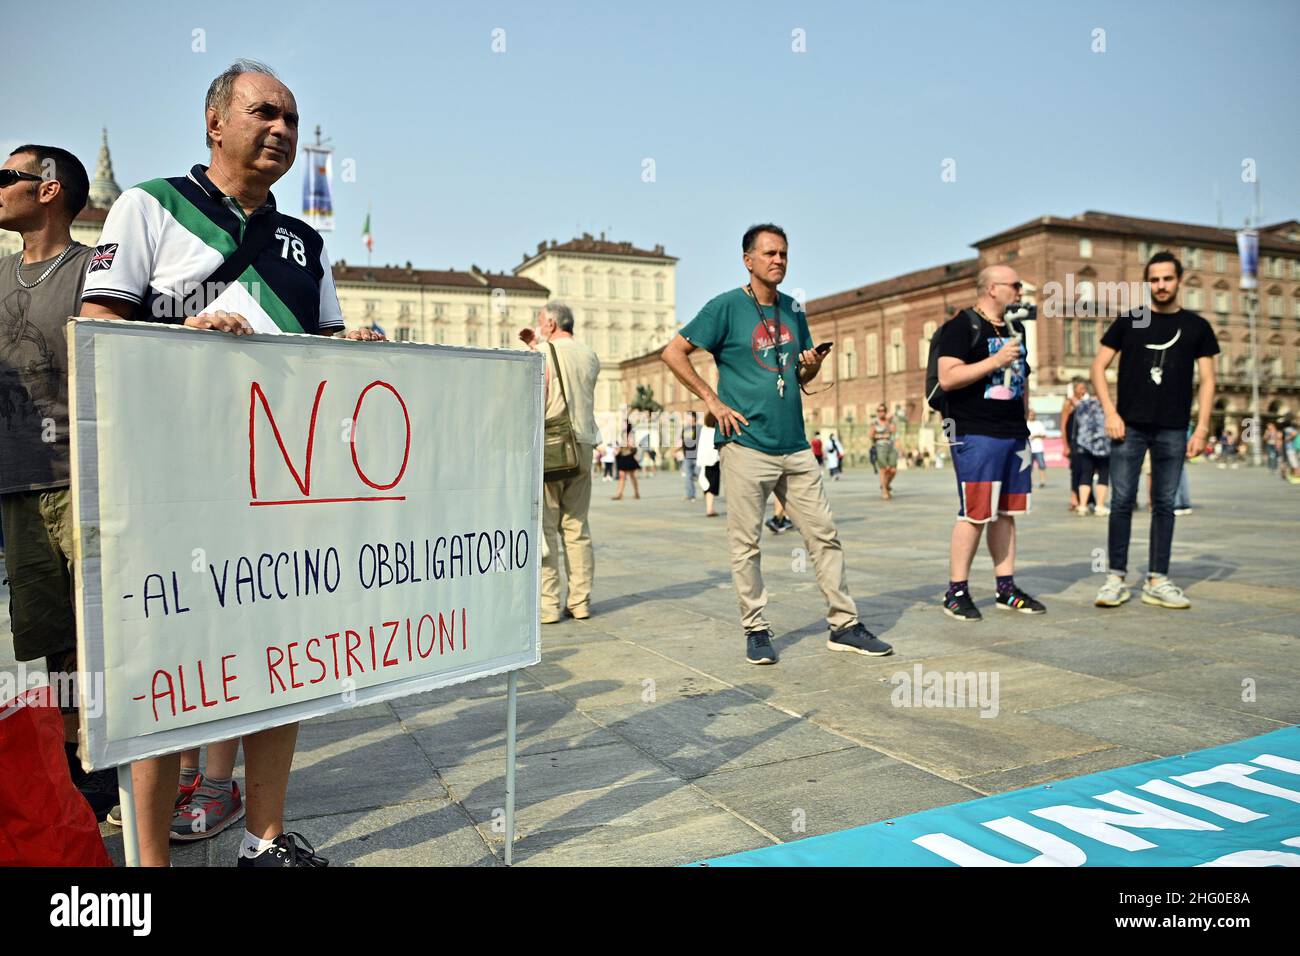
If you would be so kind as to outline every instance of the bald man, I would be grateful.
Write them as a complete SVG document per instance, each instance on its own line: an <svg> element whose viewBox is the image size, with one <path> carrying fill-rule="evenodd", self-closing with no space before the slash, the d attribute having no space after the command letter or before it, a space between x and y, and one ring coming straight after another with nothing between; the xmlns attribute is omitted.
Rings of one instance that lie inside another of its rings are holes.
<svg viewBox="0 0 1300 956"><path fill-rule="evenodd" d="M988 525L988 547L994 563L998 609L1033 614L1045 613L1045 607L1016 586L1014 579L1016 515L1029 512L1032 486L1032 456L1026 419L1028 366L1021 343L1022 329L1003 316L1018 301L1023 287L1015 271L1006 265L984 267L977 278L977 303L948 321L939 332L938 377L944 396L945 433L950 437L959 493L959 514L952 533L950 553L950 580L942 609L949 617L970 623L983 619L971 596L967 577L984 529Z"/></svg>

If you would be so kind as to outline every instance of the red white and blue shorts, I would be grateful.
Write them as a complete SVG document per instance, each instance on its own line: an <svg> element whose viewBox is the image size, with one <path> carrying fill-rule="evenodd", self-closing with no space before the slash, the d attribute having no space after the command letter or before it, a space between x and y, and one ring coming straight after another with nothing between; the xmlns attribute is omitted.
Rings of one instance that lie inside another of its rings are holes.
<svg viewBox="0 0 1300 956"><path fill-rule="evenodd" d="M969 434L960 436L952 448L960 502L958 516L972 523L981 524L990 522L1002 515L1016 515L1029 513L1032 485L1032 453L1027 438L1001 438Z"/></svg>

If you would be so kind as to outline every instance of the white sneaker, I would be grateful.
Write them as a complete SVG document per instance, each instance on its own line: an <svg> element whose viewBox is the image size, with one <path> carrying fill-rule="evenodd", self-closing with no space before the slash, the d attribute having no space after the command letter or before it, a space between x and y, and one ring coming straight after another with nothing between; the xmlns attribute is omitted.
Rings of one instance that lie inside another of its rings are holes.
<svg viewBox="0 0 1300 956"><path fill-rule="evenodd" d="M1087 517L1091 514L1086 506L1081 506L1076 508L1076 512L1077 516L1083 517Z"/></svg>
<svg viewBox="0 0 1300 956"><path fill-rule="evenodd" d="M1108 573L1106 580L1099 591L1094 604L1099 607L1117 607L1130 600L1131 594L1122 577L1113 573Z"/></svg>
<svg viewBox="0 0 1300 956"><path fill-rule="evenodd" d="M1105 506L1100 506L1095 508L1094 514L1098 516L1108 516L1110 513L1110 509Z"/></svg>
<svg viewBox="0 0 1300 956"><path fill-rule="evenodd" d="M1192 513L1192 509L1190 507L1188 508L1175 509L1173 513L1177 516L1183 516L1188 515Z"/></svg>
<svg viewBox="0 0 1300 956"><path fill-rule="evenodd" d="M1181 590L1165 575L1148 580L1143 586L1142 601L1147 604L1174 609L1190 609L1190 602Z"/></svg>

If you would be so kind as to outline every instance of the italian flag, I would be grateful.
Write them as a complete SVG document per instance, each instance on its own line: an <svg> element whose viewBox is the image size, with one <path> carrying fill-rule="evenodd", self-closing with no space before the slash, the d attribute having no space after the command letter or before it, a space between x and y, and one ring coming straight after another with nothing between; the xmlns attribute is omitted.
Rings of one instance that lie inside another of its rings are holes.
<svg viewBox="0 0 1300 956"><path fill-rule="evenodd" d="M362 236L362 241L368 251L373 251L373 236L371 232L370 219L370 212L368 211L363 227Z"/></svg>

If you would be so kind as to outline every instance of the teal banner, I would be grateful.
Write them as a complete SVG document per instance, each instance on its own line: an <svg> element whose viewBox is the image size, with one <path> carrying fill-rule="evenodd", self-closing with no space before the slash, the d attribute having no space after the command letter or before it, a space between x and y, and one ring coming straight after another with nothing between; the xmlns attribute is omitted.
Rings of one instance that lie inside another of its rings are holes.
<svg viewBox="0 0 1300 956"><path fill-rule="evenodd" d="M705 866L1300 866L1300 728L1290 727L1269 734L1173 758L1166 758L913 814L893 820L706 861Z"/></svg>

